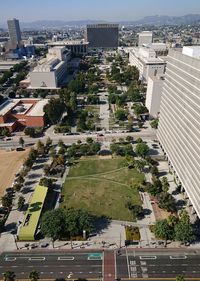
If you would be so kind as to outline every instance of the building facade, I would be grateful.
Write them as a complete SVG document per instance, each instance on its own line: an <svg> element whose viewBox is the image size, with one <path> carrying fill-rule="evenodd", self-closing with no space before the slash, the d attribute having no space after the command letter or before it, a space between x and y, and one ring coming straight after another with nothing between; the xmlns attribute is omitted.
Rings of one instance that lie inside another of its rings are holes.
<svg viewBox="0 0 200 281"><path fill-rule="evenodd" d="M117 48L118 46L119 28L118 24L93 24L91 25L87 25L87 32L86 39L89 43L89 47L92 48Z"/></svg>
<svg viewBox="0 0 200 281"><path fill-rule="evenodd" d="M15 131L17 128L32 127L43 127L45 124L45 119L44 106L48 103L48 99L10 99L1 104L0 107L0 129L6 128L11 132Z"/></svg>
<svg viewBox="0 0 200 281"><path fill-rule="evenodd" d="M160 119L158 129L158 139L171 167L174 171L177 179L186 193L193 207L193 211L200 217L200 58L200 46L198 52L191 47L190 50L183 50L183 53L177 50L170 50L167 61L167 65L166 76L163 88L161 101L160 114Z"/></svg>
<svg viewBox="0 0 200 281"><path fill-rule="evenodd" d="M19 45L20 45L21 39L22 41L21 36L21 32L19 22L20 21L14 18L12 19L10 19L7 21L9 34L11 45L12 43L13 47L15 47Z"/></svg>
<svg viewBox="0 0 200 281"><path fill-rule="evenodd" d="M38 88L47 89L55 89L59 88L63 81L63 80L67 78L67 68L68 62L70 58L70 52L64 47L55 47L49 49L45 60L39 62L37 66L34 68L32 72L30 72L30 79L31 83L30 88L35 89L40 89Z"/></svg>
<svg viewBox="0 0 200 281"><path fill-rule="evenodd" d="M147 83L148 86L147 87L146 100L145 105L149 111L149 114L151 118L157 118L159 114L160 110L161 97L162 89L164 81L164 76L149 76Z"/></svg>
<svg viewBox="0 0 200 281"><path fill-rule="evenodd" d="M133 48L129 53L129 61L130 65L136 66L138 69L140 74L140 78L145 81L147 81L149 76L157 76L157 75L161 76L164 74L165 70L166 62L162 59L156 56L156 52L153 49L145 47L141 47L139 48Z"/></svg>
<svg viewBox="0 0 200 281"><path fill-rule="evenodd" d="M144 31L140 33L139 34L138 45L139 47L147 44L151 44L153 41L153 33L150 31Z"/></svg>

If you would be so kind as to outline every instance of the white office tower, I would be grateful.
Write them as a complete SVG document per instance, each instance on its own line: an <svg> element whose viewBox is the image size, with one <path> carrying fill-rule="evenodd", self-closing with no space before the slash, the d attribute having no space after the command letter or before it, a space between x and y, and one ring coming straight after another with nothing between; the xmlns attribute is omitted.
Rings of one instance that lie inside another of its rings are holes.
<svg viewBox="0 0 200 281"><path fill-rule="evenodd" d="M182 52L175 50L170 50L167 61L167 67L165 80L162 93L160 112L160 118L158 130L158 139L168 159L170 165L173 169L177 178L180 182L186 193L193 207L193 211L200 217L200 46L198 47L191 47L183 48Z"/></svg>
<svg viewBox="0 0 200 281"><path fill-rule="evenodd" d="M139 36L138 45L139 47L144 45L151 44L153 40L153 33L149 31L144 31L140 33L139 32Z"/></svg>
<svg viewBox="0 0 200 281"><path fill-rule="evenodd" d="M15 45L19 45L21 41L21 33L19 24L19 20L18 20L14 18L12 19L10 19L7 21L9 34L11 44Z"/></svg>
<svg viewBox="0 0 200 281"><path fill-rule="evenodd" d="M161 97L162 89L164 81L164 76L149 76L147 83L147 89L146 100L145 105L149 111L149 114L151 118L157 118L159 114L160 110Z"/></svg>

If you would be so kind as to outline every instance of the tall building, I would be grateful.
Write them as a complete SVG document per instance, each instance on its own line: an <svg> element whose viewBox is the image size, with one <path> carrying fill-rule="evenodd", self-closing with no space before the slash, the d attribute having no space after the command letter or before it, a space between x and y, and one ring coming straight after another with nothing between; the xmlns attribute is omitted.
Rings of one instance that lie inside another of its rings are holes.
<svg viewBox="0 0 200 281"><path fill-rule="evenodd" d="M118 46L119 27L118 24L95 24L91 25L87 25L87 40L89 43L89 47L92 48L117 48Z"/></svg>
<svg viewBox="0 0 200 281"><path fill-rule="evenodd" d="M11 44L16 45L16 46L20 44L21 40L21 33L19 24L19 20L18 20L14 18L15 19L10 19L7 21L9 34Z"/></svg>
<svg viewBox="0 0 200 281"><path fill-rule="evenodd" d="M149 31L144 31L140 33L139 34L138 46L143 46L145 43L145 45L147 44L151 44L153 41L153 33Z"/></svg>
<svg viewBox="0 0 200 281"><path fill-rule="evenodd" d="M193 206L193 210L200 218L200 78L200 46L196 47L184 47L182 52L177 50L170 50L167 61L167 67L165 80L162 93L160 112L160 118L158 130L158 139L171 167L175 173L176 178L180 182L182 187L185 191L191 205Z"/></svg>

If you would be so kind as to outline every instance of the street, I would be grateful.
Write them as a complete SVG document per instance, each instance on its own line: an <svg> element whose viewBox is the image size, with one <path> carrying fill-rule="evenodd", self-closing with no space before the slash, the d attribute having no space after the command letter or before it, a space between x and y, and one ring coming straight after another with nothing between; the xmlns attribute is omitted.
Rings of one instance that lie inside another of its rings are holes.
<svg viewBox="0 0 200 281"><path fill-rule="evenodd" d="M54 279L58 278L75 279L82 278L96 280L104 279L104 281L111 281L118 278L122 280L149 280L172 280L176 278L176 276L181 275L192 280L200 280L200 251L190 250L169 249L165 250L161 249L150 250L136 249L130 249L126 250L122 250L119 252L111 250L99 251L95 252L91 251L51 251L44 250L43 252L39 251L15 252L3 253L0 257L0 274L8 270L14 271L17 278L27 279L31 270L38 270L41 279Z"/></svg>

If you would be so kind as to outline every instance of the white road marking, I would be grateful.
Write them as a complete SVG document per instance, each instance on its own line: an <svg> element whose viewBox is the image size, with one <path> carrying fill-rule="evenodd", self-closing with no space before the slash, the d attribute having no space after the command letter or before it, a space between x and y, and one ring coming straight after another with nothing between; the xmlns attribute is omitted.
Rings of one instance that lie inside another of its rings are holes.
<svg viewBox="0 0 200 281"><path fill-rule="evenodd" d="M130 261L130 265L136 265L136 261Z"/></svg>
<svg viewBox="0 0 200 281"><path fill-rule="evenodd" d="M45 261L46 258L44 257L29 257L28 260L31 261Z"/></svg>
<svg viewBox="0 0 200 281"><path fill-rule="evenodd" d="M150 256L140 256L140 260L153 260L157 259L157 256L152 256L148 255Z"/></svg>
<svg viewBox="0 0 200 281"><path fill-rule="evenodd" d="M126 254L127 264L129 279L131 277L130 272L129 263L129 259L127 249L126 247Z"/></svg>
<svg viewBox="0 0 200 281"><path fill-rule="evenodd" d="M72 256L61 256L60 258L59 256L57 260L63 261L70 260L74 260L74 257Z"/></svg>
<svg viewBox="0 0 200 281"><path fill-rule="evenodd" d="M5 257L5 261L9 261L7 262L12 261L16 261L16 257Z"/></svg>
<svg viewBox="0 0 200 281"><path fill-rule="evenodd" d="M187 256L184 255L180 256L182 255L179 255L175 256L170 256L170 259L187 259Z"/></svg>

